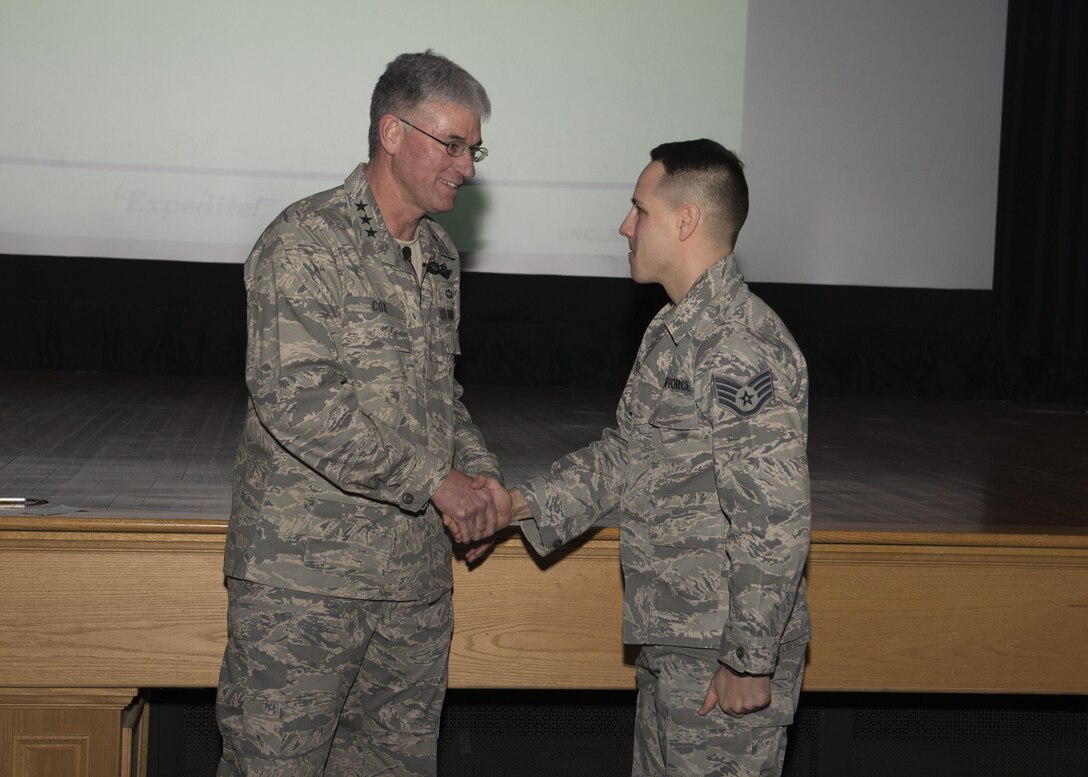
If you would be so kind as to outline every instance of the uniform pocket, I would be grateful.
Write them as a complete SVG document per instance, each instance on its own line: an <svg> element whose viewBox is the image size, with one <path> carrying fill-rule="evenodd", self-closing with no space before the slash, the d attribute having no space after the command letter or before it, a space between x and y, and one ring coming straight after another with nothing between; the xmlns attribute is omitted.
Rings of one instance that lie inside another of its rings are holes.
<svg viewBox="0 0 1088 777"><path fill-rule="evenodd" d="M645 489L650 503L657 508L686 508L709 507L717 502L713 456L708 425L703 423L691 395L678 392L666 392L655 407L649 420L650 434L646 459L647 463Z"/></svg>
<svg viewBox="0 0 1088 777"><path fill-rule="evenodd" d="M720 510L712 505L711 509L687 508L664 511L655 515L648 528L648 534L651 545L682 548L687 547L694 548L717 547L721 544L725 531L725 519Z"/></svg>
<svg viewBox="0 0 1088 777"><path fill-rule="evenodd" d="M386 322L388 323L372 323L364 328L350 330L344 333L343 340L345 346L355 349L372 350L386 350L402 352L411 352L411 346L410 337L407 328Z"/></svg>
<svg viewBox="0 0 1088 777"><path fill-rule="evenodd" d="M370 519L366 505L362 500L345 497L316 495L304 499L305 509L313 521L320 527L320 531L306 539L304 561L306 566L319 571L350 578L370 579L384 575L393 552L395 533L392 525Z"/></svg>
<svg viewBox="0 0 1088 777"><path fill-rule="evenodd" d="M388 315L345 331L342 339L349 372L349 382L354 391L361 412L376 423L394 428L400 428L405 424L408 407L407 391L412 359L411 339L408 330Z"/></svg>
<svg viewBox="0 0 1088 777"><path fill-rule="evenodd" d="M693 394L677 391L667 391L662 394L651 415L649 422L652 426L666 430L675 430L681 432L698 429L701 425Z"/></svg>
<svg viewBox="0 0 1088 777"><path fill-rule="evenodd" d="M369 383L375 381L402 381L411 352L411 338L403 315L380 300L362 299L355 305L350 306L346 314L341 339L343 355L350 367L350 374L355 381Z"/></svg>
<svg viewBox="0 0 1088 777"><path fill-rule="evenodd" d="M328 643L336 642L337 623L329 618L325 606L334 601L273 587L229 579L232 605L228 610L228 641L219 683L217 717L225 742L225 751L231 751L243 762L249 759L302 759L323 757L322 748L335 730L342 681L330 667L330 658L336 658Z"/></svg>
<svg viewBox="0 0 1088 777"><path fill-rule="evenodd" d="M439 323L432 326L429 332L430 342L429 352L432 365L431 370L431 380L439 380L451 376L455 358L460 352L459 340L457 331L449 323Z"/></svg>
<svg viewBox="0 0 1088 777"><path fill-rule="evenodd" d="M711 615L719 610L723 583L724 552L723 548L724 520L720 513L699 509L677 509L653 515L648 526L649 551L653 569L655 609L661 613L668 613L682 621L694 617Z"/></svg>

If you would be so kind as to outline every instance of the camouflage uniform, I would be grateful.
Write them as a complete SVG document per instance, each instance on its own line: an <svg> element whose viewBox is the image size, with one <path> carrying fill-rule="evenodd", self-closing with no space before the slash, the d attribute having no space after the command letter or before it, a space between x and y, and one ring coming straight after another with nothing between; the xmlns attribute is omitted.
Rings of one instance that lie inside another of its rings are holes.
<svg viewBox="0 0 1088 777"><path fill-rule="evenodd" d="M422 285L388 232L360 165L342 185L289 206L263 233L247 261L248 325L247 383L250 397L238 456L224 570L230 581L229 639L219 691L219 716L226 746L219 774L320 774L338 721L337 714L358 672L326 774L433 774L438 717L442 700L450 632L451 546L440 516L429 501L451 468L499 476L498 465L459 399L461 391L452 374L458 342L460 262L447 233L429 218L420 223L419 235L425 270ZM363 696L370 704L377 694L375 676L391 678L415 677L389 707L364 710L369 727L351 741L342 741L359 688L372 687ZM404 720L426 721L409 733ZM338 759L351 764L346 771L333 769Z"/></svg>
<svg viewBox="0 0 1088 777"><path fill-rule="evenodd" d="M602 515L615 508L620 510L622 563L625 577L624 640L644 647L638 667L641 705L655 711L663 729L649 730L655 714L641 715L636 742L636 774L777 774L777 770L759 771L739 753L733 765L707 765L723 756L712 743L696 754L683 725L697 728L704 743L711 729L783 728L793 717L804 649L811 632L803 576L811 518L806 452L808 381L804 359L779 317L747 289L732 255L708 269L678 304L665 307L648 327L617 412L617 428L607 430L598 441L553 463L550 474L519 485L536 518L520 522L523 533L539 552L546 553L585 531ZM696 716L714 671L722 664L751 674L774 674L771 707L735 720L716 710L704 719ZM661 690L653 680L666 680L684 666L695 675L682 692L670 680L668 697L647 698ZM655 760L646 751L655 747L661 756Z"/></svg>

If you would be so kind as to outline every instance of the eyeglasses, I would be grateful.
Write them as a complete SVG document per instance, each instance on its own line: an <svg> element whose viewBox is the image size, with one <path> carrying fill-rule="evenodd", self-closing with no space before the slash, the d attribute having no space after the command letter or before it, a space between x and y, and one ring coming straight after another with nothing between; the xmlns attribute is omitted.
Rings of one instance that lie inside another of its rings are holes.
<svg viewBox="0 0 1088 777"><path fill-rule="evenodd" d="M431 134L402 118L396 117L405 124L415 129L444 146L448 154L453 157L460 157L470 150L473 163L479 163L488 156L488 150L480 145L472 146L463 141L456 140L446 141L439 138Z"/></svg>

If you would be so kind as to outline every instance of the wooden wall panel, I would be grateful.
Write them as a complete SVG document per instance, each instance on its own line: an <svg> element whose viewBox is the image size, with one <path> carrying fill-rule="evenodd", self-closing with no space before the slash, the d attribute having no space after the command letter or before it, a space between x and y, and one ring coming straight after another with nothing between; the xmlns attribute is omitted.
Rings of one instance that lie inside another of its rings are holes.
<svg viewBox="0 0 1088 777"><path fill-rule="evenodd" d="M956 535L865 532L815 534L809 565L810 598L816 630L805 681L806 690L1049 693L1088 693L1088 538L1073 536ZM39 532L0 524L0 528L0 687L214 687L225 637L226 594L220 570L224 529L221 522L178 532L177 526L135 522L97 532L39 524ZM470 570L455 560L455 634L450 663L451 686L486 688L633 688L632 654L622 646L622 592L617 529L607 527L543 564L517 536L501 540L486 562Z"/></svg>

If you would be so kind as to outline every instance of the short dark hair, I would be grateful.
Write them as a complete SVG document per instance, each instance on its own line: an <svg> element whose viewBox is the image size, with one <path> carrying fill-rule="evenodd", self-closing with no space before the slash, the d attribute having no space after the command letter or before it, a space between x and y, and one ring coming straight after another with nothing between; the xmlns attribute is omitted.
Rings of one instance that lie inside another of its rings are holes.
<svg viewBox="0 0 1088 777"><path fill-rule="evenodd" d="M749 206L749 193L743 164L736 154L715 141L703 139L660 144L650 152L651 160L663 163L665 174L658 185L660 194L676 206L685 200L694 198L705 208L717 213L717 222L710 225L722 240L727 239L730 245L735 246L738 235L747 218Z"/></svg>
<svg viewBox="0 0 1088 777"><path fill-rule="evenodd" d="M401 54L389 63L374 88L371 99L368 144L369 154L372 158L378 149L379 120L386 114L397 114L429 102L447 102L463 106L473 111L484 121L490 116L491 106L485 89L473 76L447 58L429 49L423 52Z"/></svg>

